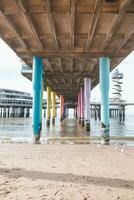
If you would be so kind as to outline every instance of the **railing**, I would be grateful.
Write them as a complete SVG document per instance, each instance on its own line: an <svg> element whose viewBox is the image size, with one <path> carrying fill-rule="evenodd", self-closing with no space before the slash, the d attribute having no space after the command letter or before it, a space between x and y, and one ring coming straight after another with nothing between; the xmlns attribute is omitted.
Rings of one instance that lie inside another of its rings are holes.
<svg viewBox="0 0 134 200"><path fill-rule="evenodd" d="M11 107L9 106L13 107L11 106L18 107L27 107L31 108L32 106L32 102L24 101L19 101L15 100L11 102L10 100L10 103L7 99L7 101L5 100L0 100L0 106L3 107L1 106L6 107Z"/></svg>
<svg viewBox="0 0 134 200"><path fill-rule="evenodd" d="M32 69L27 65L23 64L22 65L21 73L32 73Z"/></svg>
<svg viewBox="0 0 134 200"><path fill-rule="evenodd" d="M112 79L123 79L124 78L124 74L122 73L115 73L113 74L112 75Z"/></svg>
<svg viewBox="0 0 134 200"><path fill-rule="evenodd" d="M22 99L24 100L14 99L0 99L0 107L13 107L11 106L16 107L27 107L32 108L32 104L33 104L32 100L28 100ZM43 99L42 103L42 107L45 108L46 108L47 103L45 99ZM56 107L59 107L59 101L56 102Z"/></svg>

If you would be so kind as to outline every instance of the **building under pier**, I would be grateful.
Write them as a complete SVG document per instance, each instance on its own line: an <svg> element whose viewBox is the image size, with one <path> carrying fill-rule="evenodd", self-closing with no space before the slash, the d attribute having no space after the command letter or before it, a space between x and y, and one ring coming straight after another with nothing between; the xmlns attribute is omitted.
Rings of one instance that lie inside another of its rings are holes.
<svg viewBox="0 0 134 200"><path fill-rule="evenodd" d="M32 98L29 93L14 90L6 89L0 89L0 117L29 117L30 113L30 109L32 106Z"/></svg>

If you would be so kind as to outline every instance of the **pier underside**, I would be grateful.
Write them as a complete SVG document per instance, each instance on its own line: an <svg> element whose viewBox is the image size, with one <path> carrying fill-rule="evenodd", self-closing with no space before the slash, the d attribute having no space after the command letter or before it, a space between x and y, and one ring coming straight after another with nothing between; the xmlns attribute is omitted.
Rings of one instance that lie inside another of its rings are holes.
<svg viewBox="0 0 134 200"><path fill-rule="evenodd" d="M34 55L43 57L43 75L44 87L49 86L59 95L64 95L65 101L72 102L77 102L77 94L79 89L84 83L84 77L90 77L92 80L92 89L96 86L99 81L99 75L98 58L101 56L107 56L111 58L110 69L111 70L117 66L134 48L134 26L132 26L134 17L134 0L50 0L13 0L0 0L0 36L17 54L25 63L32 67L32 60ZM31 79L31 76L25 75Z"/></svg>

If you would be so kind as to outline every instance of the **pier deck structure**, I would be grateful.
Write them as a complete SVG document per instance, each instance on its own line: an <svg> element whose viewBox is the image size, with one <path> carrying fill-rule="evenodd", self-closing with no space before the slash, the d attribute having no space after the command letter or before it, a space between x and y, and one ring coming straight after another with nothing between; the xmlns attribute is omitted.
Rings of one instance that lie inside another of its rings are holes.
<svg viewBox="0 0 134 200"><path fill-rule="evenodd" d="M31 0L24 1L24 0L8 0L0 2L0 36L16 53L23 61L33 69L33 88L34 92L33 121L33 132L36 140L40 138L41 117L40 112L42 95L42 91L48 87L47 91L53 91L62 98L62 107L61 112L64 113L63 106L64 102L77 104L77 114L83 121L83 115L85 120L85 125L90 129L90 113L88 100L90 96L89 88L93 89L100 81L101 89L101 117L102 125L101 129L102 139L103 143L108 143L110 139L109 128L109 110L108 105L109 83L109 72L117 66L134 48L134 29L132 25L134 17L134 0L63 0L37 0L39 1ZM50 99L48 94L48 103L50 106ZM87 113L83 113L84 106Z"/></svg>

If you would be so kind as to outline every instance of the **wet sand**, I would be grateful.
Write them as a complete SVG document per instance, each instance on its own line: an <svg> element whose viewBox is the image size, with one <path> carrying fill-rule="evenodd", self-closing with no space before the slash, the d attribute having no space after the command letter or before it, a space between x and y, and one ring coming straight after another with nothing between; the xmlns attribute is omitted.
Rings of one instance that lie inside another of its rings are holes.
<svg viewBox="0 0 134 200"><path fill-rule="evenodd" d="M118 199L125 200L134 200L134 148L130 147L125 147L121 153L122 146L117 147L110 145L111 146L88 145L67 145L45 144L41 145L23 144L0 144L0 200L56 200L114 200Z"/></svg>

